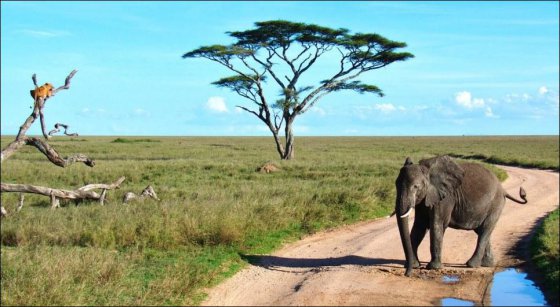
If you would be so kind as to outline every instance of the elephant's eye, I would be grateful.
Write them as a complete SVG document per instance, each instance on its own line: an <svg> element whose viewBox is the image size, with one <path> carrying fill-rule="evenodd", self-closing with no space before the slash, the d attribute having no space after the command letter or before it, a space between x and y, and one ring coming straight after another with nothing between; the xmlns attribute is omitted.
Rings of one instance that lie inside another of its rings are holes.
<svg viewBox="0 0 560 307"><path fill-rule="evenodd" d="M418 184L414 184L413 187L413 189L419 189L419 185Z"/></svg>

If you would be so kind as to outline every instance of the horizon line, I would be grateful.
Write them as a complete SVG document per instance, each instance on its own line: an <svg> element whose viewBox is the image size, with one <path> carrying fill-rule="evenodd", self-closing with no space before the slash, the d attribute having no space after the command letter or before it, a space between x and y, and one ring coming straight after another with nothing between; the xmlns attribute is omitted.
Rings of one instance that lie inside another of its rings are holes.
<svg viewBox="0 0 560 307"><path fill-rule="evenodd" d="M537 137L535 136L550 137L555 136L560 137L560 134L468 134L446 135L431 135L425 134L427 135L298 135L294 137ZM257 138L268 137L273 137L266 135L121 135L117 134L113 135L103 135L86 134L75 136L55 135L51 137L64 137L68 138L87 137L253 137ZM16 134L0 134L0 137L16 137ZM42 135L38 134L36 135L29 135L33 137L42 137Z"/></svg>

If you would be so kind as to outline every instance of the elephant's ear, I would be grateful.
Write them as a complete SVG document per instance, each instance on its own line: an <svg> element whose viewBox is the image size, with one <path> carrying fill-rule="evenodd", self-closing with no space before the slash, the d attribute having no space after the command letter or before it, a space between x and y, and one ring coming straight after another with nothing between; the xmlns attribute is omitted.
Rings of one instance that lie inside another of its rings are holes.
<svg viewBox="0 0 560 307"><path fill-rule="evenodd" d="M409 157L407 157L403 166L405 166L412 165L413 163L411 158Z"/></svg>
<svg viewBox="0 0 560 307"><path fill-rule="evenodd" d="M419 164L427 168L430 184L428 187L426 197L426 205L430 207L439 202L460 186L464 176L464 170L448 156L437 156L439 157L421 160Z"/></svg>

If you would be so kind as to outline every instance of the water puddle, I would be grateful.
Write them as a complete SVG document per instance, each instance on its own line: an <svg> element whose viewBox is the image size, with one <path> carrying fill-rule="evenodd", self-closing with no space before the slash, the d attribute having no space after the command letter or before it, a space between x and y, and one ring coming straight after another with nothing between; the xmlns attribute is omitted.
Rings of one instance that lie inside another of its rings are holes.
<svg viewBox="0 0 560 307"><path fill-rule="evenodd" d="M443 306L475 306L475 304L473 302L465 300L462 300L454 298L444 298L446 299L442 299L441 304Z"/></svg>
<svg viewBox="0 0 560 307"><path fill-rule="evenodd" d="M547 305L547 302L542 292L535 284L535 283L527 278L527 274L512 268L510 268L495 274L491 290L491 301L494 306L504 305L515 306L540 306Z"/></svg>
<svg viewBox="0 0 560 307"><path fill-rule="evenodd" d="M456 275L444 275L442 278L443 283L448 284L454 284L459 282L460 281L460 277Z"/></svg>
<svg viewBox="0 0 560 307"><path fill-rule="evenodd" d="M509 268L495 274L489 286L490 290L490 297L485 299L490 299L490 306L546 306L547 302L541 290L536 286L534 282L527 278L527 274L513 268ZM446 298L441 300L441 306L475 306L474 302L452 298ZM454 284L460 282L460 277L452 275L445 275L441 280L446 284Z"/></svg>

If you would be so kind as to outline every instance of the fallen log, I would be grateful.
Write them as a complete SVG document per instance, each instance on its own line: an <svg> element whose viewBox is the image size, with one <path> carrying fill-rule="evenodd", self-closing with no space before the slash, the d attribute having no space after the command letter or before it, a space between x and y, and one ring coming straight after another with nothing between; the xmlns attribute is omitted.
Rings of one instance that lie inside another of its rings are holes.
<svg viewBox="0 0 560 307"><path fill-rule="evenodd" d="M51 208L54 209L60 207L59 199L80 200L95 200L99 201L101 205L104 205L107 190L118 189L121 183L125 180L124 175L111 184L90 184L74 190L68 190L25 184L20 184L0 183L0 192L12 192L37 194L51 197ZM19 210L23 205L23 198L20 198ZM101 194L93 191L95 189L102 189Z"/></svg>

